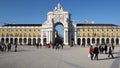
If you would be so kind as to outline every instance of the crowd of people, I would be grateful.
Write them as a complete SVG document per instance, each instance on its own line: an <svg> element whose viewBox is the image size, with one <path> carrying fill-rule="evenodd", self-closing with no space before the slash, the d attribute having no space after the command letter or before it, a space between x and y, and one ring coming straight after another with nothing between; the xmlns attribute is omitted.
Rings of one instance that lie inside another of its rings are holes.
<svg viewBox="0 0 120 68"><path fill-rule="evenodd" d="M4 52L9 51L7 52L11 51L12 44L10 43L5 43L7 44L0 42L0 51ZM17 48L18 44L15 44L15 52L17 52Z"/></svg>
<svg viewBox="0 0 120 68"><path fill-rule="evenodd" d="M98 55L100 54L104 54L102 53L108 54L108 57L112 56L110 57L114 58L113 53L114 49L114 45L113 44L108 46L109 45L104 44L102 45L97 46L99 45L92 46L94 45L90 45L89 52L91 60L94 60L92 59L97 60L98 60Z"/></svg>
<svg viewBox="0 0 120 68"><path fill-rule="evenodd" d="M36 46L38 48L42 48L40 47L45 46L47 48L59 49L62 48L63 49L64 44L58 44L60 43L53 44L47 43L49 44L44 43L43 46L41 43L37 43Z"/></svg>

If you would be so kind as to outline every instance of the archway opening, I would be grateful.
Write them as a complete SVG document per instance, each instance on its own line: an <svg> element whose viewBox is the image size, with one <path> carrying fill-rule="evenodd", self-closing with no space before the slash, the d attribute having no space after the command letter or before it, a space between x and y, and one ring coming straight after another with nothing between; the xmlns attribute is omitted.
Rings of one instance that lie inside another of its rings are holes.
<svg viewBox="0 0 120 68"><path fill-rule="evenodd" d="M80 43L81 39L79 38L77 40L77 44L80 45L81 41Z"/></svg>
<svg viewBox="0 0 120 68"><path fill-rule="evenodd" d="M87 39L87 44L90 45L90 38Z"/></svg>
<svg viewBox="0 0 120 68"><path fill-rule="evenodd" d="M86 41L84 37L82 40L82 46L85 46L86 44L85 45Z"/></svg>
<svg viewBox="0 0 120 68"><path fill-rule="evenodd" d="M36 38L33 38L33 45L36 45Z"/></svg>
<svg viewBox="0 0 120 68"><path fill-rule="evenodd" d="M116 41L116 45L119 45L119 39L117 37Z"/></svg>
<svg viewBox="0 0 120 68"><path fill-rule="evenodd" d="M102 44L105 44L105 39L103 37L101 41L102 41Z"/></svg>
<svg viewBox="0 0 120 68"><path fill-rule="evenodd" d="M1 42L4 43L4 38L1 38Z"/></svg>
<svg viewBox="0 0 120 68"><path fill-rule="evenodd" d="M100 40L98 37L97 40L97 44L101 43L99 42Z"/></svg>
<svg viewBox="0 0 120 68"><path fill-rule="evenodd" d="M13 44L13 38L11 38L10 41L11 44Z"/></svg>
<svg viewBox="0 0 120 68"><path fill-rule="evenodd" d="M54 31L55 36L54 34L55 40L55 44L58 43L59 44L63 44L64 38L64 29L63 24L59 22L60 23L55 24Z"/></svg>
<svg viewBox="0 0 120 68"><path fill-rule="evenodd" d="M114 38L111 39L111 44L114 44Z"/></svg>
<svg viewBox="0 0 120 68"><path fill-rule="evenodd" d="M28 41L28 45L31 45L31 38L29 38Z"/></svg>
<svg viewBox="0 0 120 68"><path fill-rule="evenodd" d="M21 46L22 44L22 38L19 38L19 42Z"/></svg>
<svg viewBox="0 0 120 68"><path fill-rule="evenodd" d="M106 41L107 44L109 44L109 38L107 38Z"/></svg>
<svg viewBox="0 0 120 68"><path fill-rule="evenodd" d="M41 43L41 39L39 38L38 37L37 43Z"/></svg>
<svg viewBox="0 0 120 68"><path fill-rule="evenodd" d="M15 43L13 44L17 44L18 43L18 39L16 37L15 39Z"/></svg>
<svg viewBox="0 0 120 68"><path fill-rule="evenodd" d="M24 44L28 43L27 42L27 38L24 38Z"/></svg>
<svg viewBox="0 0 120 68"><path fill-rule="evenodd" d="M9 38L6 38L6 43L9 43Z"/></svg>
<svg viewBox="0 0 120 68"><path fill-rule="evenodd" d="M95 38L92 38L92 44L95 44Z"/></svg>

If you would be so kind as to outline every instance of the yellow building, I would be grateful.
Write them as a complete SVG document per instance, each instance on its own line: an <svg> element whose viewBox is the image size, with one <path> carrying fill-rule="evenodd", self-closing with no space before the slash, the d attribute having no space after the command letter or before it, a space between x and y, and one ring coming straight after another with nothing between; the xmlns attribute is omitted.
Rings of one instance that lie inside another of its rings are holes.
<svg viewBox="0 0 120 68"><path fill-rule="evenodd" d="M77 24L77 27L76 28L78 33L77 38L77 44L79 45L83 45L98 44L105 44L103 43L107 44L111 44L118 45L120 44L120 27L118 25L110 24Z"/></svg>
<svg viewBox="0 0 120 68"><path fill-rule="evenodd" d="M16 44L14 43L27 44L35 44L40 42L41 40L41 26L43 25L39 24L7 24L0 27L0 41L6 43L11 43L14 44L12 43Z"/></svg>
<svg viewBox="0 0 120 68"><path fill-rule="evenodd" d="M55 27L60 24L63 26L63 35L64 33L63 40L63 44L67 45L71 45L71 42L73 45L73 43L78 45L82 45L99 44L109 44L120 45L120 27L119 25L111 24L90 24L92 23L84 24L74 24L72 20L71 19L71 13L67 11L64 11L63 6L62 8L61 4L58 4L53 11L48 12L47 16L47 20L42 24L8 24L1 26L0 27L0 41L5 43L9 43L16 44L14 43L27 44L33 44L33 45L37 43L43 43L41 44L48 43L55 43L55 39L57 35L56 35L55 31Z"/></svg>

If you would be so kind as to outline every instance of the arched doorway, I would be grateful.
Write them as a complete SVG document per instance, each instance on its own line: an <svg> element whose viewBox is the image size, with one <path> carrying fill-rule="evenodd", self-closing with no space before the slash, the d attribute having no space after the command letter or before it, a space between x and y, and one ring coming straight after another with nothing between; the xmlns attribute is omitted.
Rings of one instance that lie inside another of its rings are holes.
<svg viewBox="0 0 120 68"><path fill-rule="evenodd" d="M106 41L107 44L109 44L109 38L107 38Z"/></svg>
<svg viewBox="0 0 120 68"><path fill-rule="evenodd" d="M9 43L9 38L6 38L6 43Z"/></svg>
<svg viewBox="0 0 120 68"><path fill-rule="evenodd" d="M111 44L114 44L114 38L111 39Z"/></svg>
<svg viewBox="0 0 120 68"><path fill-rule="evenodd" d="M31 45L31 38L28 38L28 45Z"/></svg>
<svg viewBox="0 0 120 68"><path fill-rule="evenodd" d="M39 37L37 43L41 43L41 39Z"/></svg>
<svg viewBox="0 0 120 68"><path fill-rule="evenodd" d="M100 40L101 39L97 38L97 44L100 44Z"/></svg>
<svg viewBox="0 0 120 68"><path fill-rule="evenodd" d="M92 44L95 44L95 38L92 38Z"/></svg>
<svg viewBox="0 0 120 68"><path fill-rule="evenodd" d="M57 43L62 44L63 44L64 38L64 33L63 24L59 22L55 24L54 27L54 32L55 44ZM73 43L74 40L71 39L71 43Z"/></svg>
<svg viewBox="0 0 120 68"><path fill-rule="evenodd" d="M22 44L22 38L19 38L19 42L21 46Z"/></svg>
<svg viewBox="0 0 120 68"><path fill-rule="evenodd" d="M90 38L87 39L87 44L90 45L91 45L90 42Z"/></svg>
<svg viewBox="0 0 120 68"><path fill-rule="evenodd" d="M105 39L103 37L101 41L102 41L102 44L105 44Z"/></svg>
<svg viewBox="0 0 120 68"><path fill-rule="evenodd" d="M16 37L15 39L15 43L13 44L17 44L18 43L18 39Z"/></svg>
<svg viewBox="0 0 120 68"><path fill-rule="evenodd" d="M47 41L45 37L43 40L43 45L46 46L47 42L45 41Z"/></svg>
<svg viewBox="0 0 120 68"><path fill-rule="evenodd" d="M36 38L33 38L33 45L36 45Z"/></svg>
<svg viewBox="0 0 120 68"><path fill-rule="evenodd" d="M13 38L11 38L10 41L11 44L13 44Z"/></svg>
<svg viewBox="0 0 120 68"><path fill-rule="evenodd" d="M4 38L1 38L1 42L4 43Z"/></svg>
<svg viewBox="0 0 120 68"><path fill-rule="evenodd" d="M24 44L27 44L27 40L28 39L24 38Z"/></svg>
<svg viewBox="0 0 120 68"><path fill-rule="evenodd" d="M119 40L120 39L116 38L116 45L119 45Z"/></svg>
<svg viewBox="0 0 120 68"><path fill-rule="evenodd" d="M82 46L85 46L86 44L85 45L86 41L84 37L82 40Z"/></svg>
<svg viewBox="0 0 120 68"><path fill-rule="evenodd" d="M77 40L77 44L80 45L81 41L81 39L79 37Z"/></svg>

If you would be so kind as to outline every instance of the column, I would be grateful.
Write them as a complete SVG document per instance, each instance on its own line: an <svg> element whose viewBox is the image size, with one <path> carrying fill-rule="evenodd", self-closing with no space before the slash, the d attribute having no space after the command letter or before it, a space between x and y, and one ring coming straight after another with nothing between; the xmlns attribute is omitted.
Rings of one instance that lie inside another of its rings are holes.
<svg viewBox="0 0 120 68"><path fill-rule="evenodd" d="M82 45L82 37L81 40L79 41L81 41L80 45Z"/></svg>
<svg viewBox="0 0 120 68"><path fill-rule="evenodd" d="M87 40L88 41L86 36L85 40L86 38L86 46L88 46Z"/></svg>
<svg viewBox="0 0 120 68"><path fill-rule="evenodd" d="M119 39L119 47L120 45L120 37Z"/></svg>
<svg viewBox="0 0 120 68"><path fill-rule="evenodd" d="M109 42L111 45L111 38L109 38Z"/></svg>
<svg viewBox="0 0 120 68"><path fill-rule="evenodd" d="M101 38L99 38L100 40L99 39L101 45Z"/></svg>
<svg viewBox="0 0 120 68"><path fill-rule="evenodd" d="M16 39L18 39L17 42L19 45L20 43L19 42L19 38Z"/></svg>
<svg viewBox="0 0 120 68"><path fill-rule="evenodd" d="M33 38L31 38L31 45L33 45Z"/></svg>
<svg viewBox="0 0 120 68"><path fill-rule="evenodd" d="M22 45L24 45L24 38L22 38Z"/></svg>
<svg viewBox="0 0 120 68"><path fill-rule="evenodd" d="M92 43L92 38L90 38L90 46Z"/></svg>
<svg viewBox="0 0 120 68"><path fill-rule="evenodd" d="M104 43L105 42L106 45L106 38L103 39L105 39Z"/></svg>
<svg viewBox="0 0 120 68"><path fill-rule="evenodd" d="M36 45L38 40L36 36Z"/></svg>
<svg viewBox="0 0 120 68"><path fill-rule="evenodd" d="M48 32L49 36L49 44L51 40L50 35L51 37L50 32L50 31Z"/></svg>
<svg viewBox="0 0 120 68"><path fill-rule="evenodd" d="M13 45L15 42L15 38L13 38Z"/></svg>
<svg viewBox="0 0 120 68"><path fill-rule="evenodd" d="M68 30L64 30L64 42L67 46L68 44Z"/></svg>
<svg viewBox="0 0 120 68"><path fill-rule="evenodd" d="M0 43L1 41L1 36L0 38Z"/></svg>
<svg viewBox="0 0 120 68"><path fill-rule="evenodd" d="M43 31L41 31L41 43L43 46Z"/></svg>
<svg viewBox="0 0 120 68"><path fill-rule="evenodd" d="M27 38L26 43L28 46L28 37L27 36L26 40Z"/></svg>
<svg viewBox="0 0 120 68"><path fill-rule="evenodd" d="M74 39L75 41L75 45L77 45L77 34L75 30L75 35Z"/></svg>
<svg viewBox="0 0 120 68"><path fill-rule="evenodd" d="M114 44L116 47L116 38L114 36Z"/></svg>
<svg viewBox="0 0 120 68"><path fill-rule="evenodd" d="M4 43L6 43L6 36L4 39Z"/></svg>

